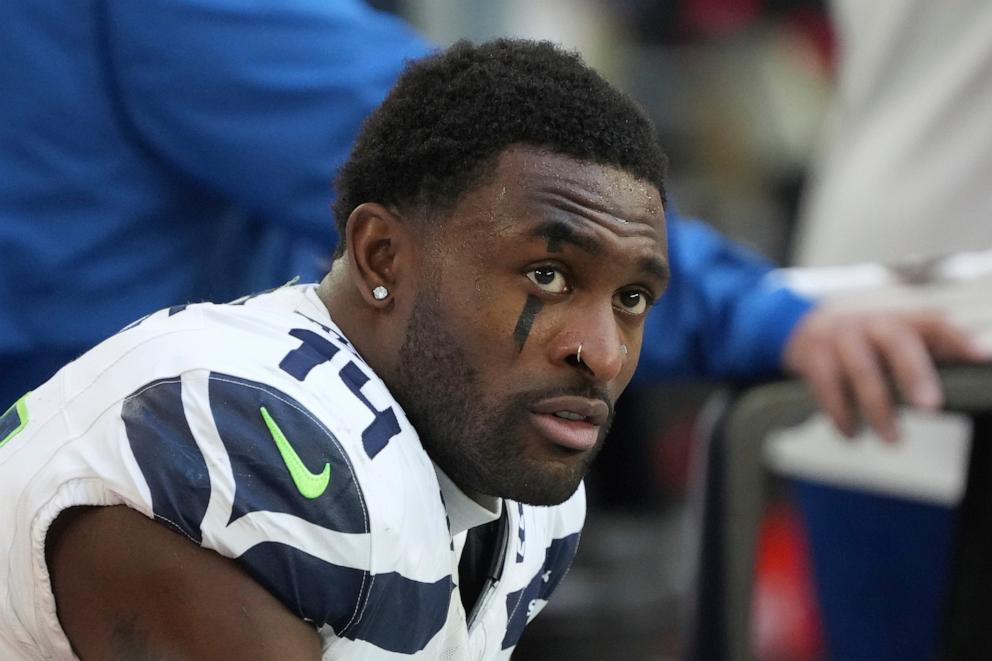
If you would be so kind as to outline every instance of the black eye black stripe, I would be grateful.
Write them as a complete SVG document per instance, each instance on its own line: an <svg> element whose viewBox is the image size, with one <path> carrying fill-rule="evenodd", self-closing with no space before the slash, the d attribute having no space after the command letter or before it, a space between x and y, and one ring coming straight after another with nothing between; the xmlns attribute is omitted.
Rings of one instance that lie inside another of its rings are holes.
<svg viewBox="0 0 992 661"><path fill-rule="evenodd" d="M522 351L524 345L530 333L532 326L537 314L543 306L543 302L537 297L533 295L528 295L524 306L517 321L513 334L517 346L518 352Z"/></svg>

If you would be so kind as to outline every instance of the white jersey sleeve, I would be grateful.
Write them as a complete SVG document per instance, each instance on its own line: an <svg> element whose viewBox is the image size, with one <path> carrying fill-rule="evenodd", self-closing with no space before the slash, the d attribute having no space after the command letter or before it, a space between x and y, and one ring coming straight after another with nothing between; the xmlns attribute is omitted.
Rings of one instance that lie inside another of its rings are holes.
<svg viewBox="0 0 992 661"><path fill-rule="evenodd" d="M58 622L44 554L45 534L60 512L72 506L122 504L144 513L201 545L229 557L292 612L313 624L323 638L326 657L359 660L508 657L525 625L539 610L573 558L583 511L581 493L561 508L527 508L508 503L506 565L473 632L457 596L457 559L436 472L409 423L385 387L331 321L310 287L291 287L232 305L190 305L161 310L99 345L0 416L0 549L0 583L8 587L0 603L0 659L72 658L71 648Z"/></svg>

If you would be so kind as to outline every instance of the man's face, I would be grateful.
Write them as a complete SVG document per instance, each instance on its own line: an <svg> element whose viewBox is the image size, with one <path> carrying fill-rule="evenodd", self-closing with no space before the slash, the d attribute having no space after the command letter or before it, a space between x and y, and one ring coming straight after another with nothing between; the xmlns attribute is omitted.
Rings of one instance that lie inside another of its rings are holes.
<svg viewBox="0 0 992 661"><path fill-rule="evenodd" d="M399 358L395 394L418 431L430 456L464 491L547 505L562 502L574 492L606 436L616 401L633 374L639 354L645 313L667 284L667 266L663 208L656 188L622 171L524 147L513 147L501 154L495 176L466 194L452 212L427 234L422 277Z"/></svg>

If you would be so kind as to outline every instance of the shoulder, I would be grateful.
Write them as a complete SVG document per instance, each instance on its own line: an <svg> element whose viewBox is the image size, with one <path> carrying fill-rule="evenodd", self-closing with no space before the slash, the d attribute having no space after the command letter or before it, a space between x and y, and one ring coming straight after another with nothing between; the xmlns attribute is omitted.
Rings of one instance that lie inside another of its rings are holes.
<svg viewBox="0 0 992 661"><path fill-rule="evenodd" d="M339 333L321 320L294 313L293 319L273 321L274 310L257 308L266 301L246 304L242 314L206 309L199 324L235 326L235 336L246 326L267 339L245 355L231 357L228 347L213 346L208 368L182 370L178 377L152 381L126 398L120 414L131 451L147 485L153 514L201 544L237 560L247 571L303 618L342 630L358 615L357 605L372 568L372 535L395 535L387 521L401 519L414 503L402 504L407 485L424 480L429 466L417 438L384 385ZM211 342L216 342L217 332L205 332Z"/></svg>
<svg viewBox="0 0 992 661"><path fill-rule="evenodd" d="M134 334L138 354L134 362L149 361L156 367L140 370L149 379L122 399L120 423L152 515L196 542L229 557L300 617L341 631L357 618L372 565L372 537L390 529L380 521L394 516L405 482L412 480L395 467L418 459L419 442L384 385L327 319L310 313L290 289L231 306L196 305L158 313L120 335ZM400 480L378 479L399 473Z"/></svg>
<svg viewBox="0 0 992 661"><path fill-rule="evenodd" d="M351 428L286 379L259 379L209 370L195 370L147 384L123 401L120 418L129 450L143 481L152 515L196 542L236 560L242 568L300 617L320 624L345 625L353 615L369 561L371 524L360 469L353 457L356 444Z"/></svg>
<svg viewBox="0 0 992 661"><path fill-rule="evenodd" d="M64 506L124 503L178 531L196 543L231 559L297 616L338 632L356 630L370 598L387 587L390 571L423 583L447 585L447 568L434 557L426 565L416 549L426 549L447 535L435 477L414 431L384 385L319 309L308 308L293 288L233 305L188 305L160 311L122 331L70 365L26 400L31 418L23 435L7 445L2 471L37 474L39 479L20 478L16 484L39 485L30 518L64 484L83 474L95 490L58 500Z"/></svg>

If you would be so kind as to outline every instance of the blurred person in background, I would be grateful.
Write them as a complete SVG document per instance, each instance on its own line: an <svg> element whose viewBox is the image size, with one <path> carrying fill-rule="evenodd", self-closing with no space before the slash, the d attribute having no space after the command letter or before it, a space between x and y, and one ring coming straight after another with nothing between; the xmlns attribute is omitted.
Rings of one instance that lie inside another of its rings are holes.
<svg viewBox="0 0 992 661"><path fill-rule="evenodd" d="M885 0L865 4L853 0L832 0L831 10L838 37L836 96L824 135L823 151L813 165L813 180L801 214L795 261L800 266L834 266L874 261L891 262L916 257L939 257L953 252L992 249L992 187L988 183L988 172L992 171L992 134L988 120L992 107L992 6L980 0L960 0L949 12L921 0Z"/></svg>
<svg viewBox="0 0 992 661"><path fill-rule="evenodd" d="M330 214L332 172L344 162L362 120L381 101L407 59L427 54L431 46L401 21L354 0L243 3L235 0L42 2L15 0L0 4L0 247L0 408L8 404L87 349L140 316L164 306L200 300L228 300L283 283L297 275L309 282L325 271L335 243Z"/></svg>
<svg viewBox="0 0 992 661"><path fill-rule="evenodd" d="M964 0L946 6L919 0L835 0L830 4L839 40L836 94L819 158L814 162L811 183L800 212L795 260L800 267L832 267L877 262L905 267L900 272L911 281L926 284L943 258L956 252L992 250L992 189L987 178L992 166L992 7L982 0ZM853 446L822 431L818 443L834 462L859 462L862 484L849 488L837 481L801 481L799 490L811 537L815 570L830 658L843 659L932 660L938 653L951 571L956 505L963 487L964 463L947 460L952 453L967 457L968 434L950 426L938 437L921 437L918 443L900 443L864 462L864 444L882 443L879 438L866 438ZM987 295L974 300L959 295L950 311L964 323L974 319L973 333L987 332ZM869 300L880 310L899 299L890 289ZM931 293L918 295L916 306L935 306L940 301ZM937 484L958 484L952 495L933 495ZM917 434L921 426L908 419L901 425L904 434ZM911 488L893 489L891 476L897 471Z"/></svg>

